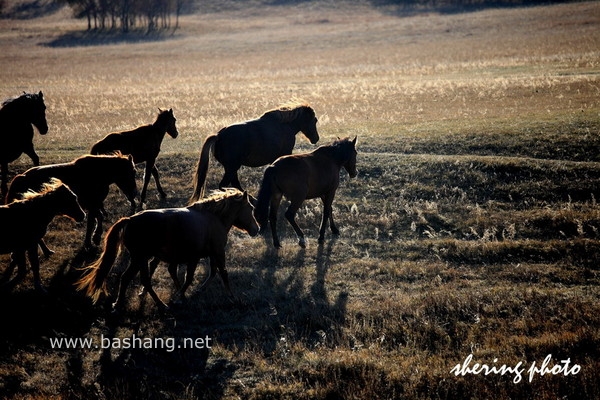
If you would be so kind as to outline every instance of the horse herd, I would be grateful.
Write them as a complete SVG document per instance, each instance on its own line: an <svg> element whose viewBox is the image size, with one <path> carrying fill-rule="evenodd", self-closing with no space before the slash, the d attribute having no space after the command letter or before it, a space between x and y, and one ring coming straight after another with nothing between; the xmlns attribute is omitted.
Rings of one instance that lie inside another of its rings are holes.
<svg viewBox="0 0 600 400"><path fill-rule="evenodd" d="M6 100L0 109L0 147L1 191L6 204L0 207L0 224L12 228L0 230L0 254L11 254L11 260L0 281L0 290L7 291L26 276L26 259L29 259L36 289L43 291L39 270L38 246L46 257L53 253L42 240L54 215L65 215L76 221L87 219L84 247L88 248L101 243L104 203L111 184L116 184L129 201L132 215L120 218L105 234L101 256L84 270L82 277L74 284L96 302L105 290L106 280L121 248L126 248L130 255L130 264L121 275L115 309L122 307L129 282L139 273L142 285L160 308L167 308L154 291L151 284L152 274L161 261L166 263L177 290L176 296L183 298L192 281L197 264L203 258L209 258L209 274L201 288L219 273L229 294L232 295L225 266L225 251L228 233L233 225L253 236L265 231L269 221L274 247L281 247L276 228L278 209L283 196L291 202L284 215L297 234L299 246L306 246L304 234L295 221L296 213L305 199L321 198L324 208L318 241L322 244L328 223L333 234L340 233L333 220L332 205L342 167L352 177L356 177L356 139L340 139L309 152L292 155L296 134L301 131L313 145L319 141L315 112L308 104L290 103L264 113L260 118L228 126L205 139L195 171L193 193L187 207L142 210L136 213L138 193L135 178L135 164L145 163L142 191L139 195L140 207L144 204L150 179L154 177L158 193L165 198L156 162L165 133L176 139L178 135L173 110L160 110L155 122L130 131L111 133L91 147L90 153L67 163L39 166L39 158L33 147L34 125L42 135L48 132L42 91ZM257 199L242 190L237 171L243 166L257 167L267 165ZM210 153L226 170L218 189L204 198ZM34 167L14 177L8 186L8 164L18 158L23 152L33 160ZM187 267L184 283L178 282L177 269L181 263ZM18 274L11 279L15 268Z"/></svg>

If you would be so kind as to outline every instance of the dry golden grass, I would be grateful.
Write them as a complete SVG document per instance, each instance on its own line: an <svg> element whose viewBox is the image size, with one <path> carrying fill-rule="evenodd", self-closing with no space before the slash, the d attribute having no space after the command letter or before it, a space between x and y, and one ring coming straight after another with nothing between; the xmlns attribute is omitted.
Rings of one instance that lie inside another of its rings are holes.
<svg viewBox="0 0 600 400"><path fill-rule="evenodd" d="M68 161L84 153L104 134L153 122L158 108L173 107L180 134L176 140L166 137L158 163L170 198L159 202L151 182L149 207L180 206L188 200L194 166L204 138L226 125L254 117L294 97L306 100L316 109L323 143L339 136L359 136L359 177L350 181L344 173L334 205L342 236L317 247L316 234L322 208L317 201L306 201L297 218L310 239L307 250L298 249L290 228L282 223L283 249L276 253L267 241L233 232L228 249L228 268L237 303L227 299L218 280L165 316L147 299L139 299L132 290L127 312L115 318L74 291L72 281L98 254L81 250L83 227L58 218L46 238L57 254L42 264L42 277L51 292L45 296L33 292L30 279L1 297L6 307L0 335L0 393L17 398L383 398L598 398L599 294L600 218L597 201L600 195L600 2L588 2L538 7L484 10L465 14L426 13L402 16L392 7L373 8L366 2L333 3L325 1L289 6L226 7L183 17L180 31L125 41L123 37L81 32L86 22L69 20L67 10L31 20L2 20L0 35L0 97L11 97L22 91L45 91L50 132L34 141L43 163ZM125 338L134 334L144 337L212 337L214 346L208 350L175 349L51 350L50 337ZM551 353L555 364L568 358L582 368L575 376L538 376L513 384L512 375L453 375L451 371L471 353L476 363L539 364ZM122 196L114 191L107 202L111 222L128 211ZM154 275L158 295L168 300L173 288L164 268ZM244 168L241 182L256 193L263 170ZM223 170L212 162L207 185L215 187ZM30 160L24 157L10 165L13 173L30 168ZM299 135L296 152L313 148ZM126 255L116 269L126 266Z"/></svg>

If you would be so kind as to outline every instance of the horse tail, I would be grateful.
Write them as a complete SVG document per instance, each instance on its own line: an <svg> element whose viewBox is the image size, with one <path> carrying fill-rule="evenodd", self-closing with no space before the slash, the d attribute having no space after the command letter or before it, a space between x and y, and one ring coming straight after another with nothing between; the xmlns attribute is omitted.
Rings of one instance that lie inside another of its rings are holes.
<svg viewBox="0 0 600 400"><path fill-rule="evenodd" d="M271 165L265 171L258 195L254 212L257 221L261 229L264 230L268 221L269 207L272 194L276 171L275 167Z"/></svg>
<svg viewBox="0 0 600 400"><path fill-rule="evenodd" d="M208 170L210 151L214 146L217 139L217 135L212 135L207 137L203 145L199 159L194 177L194 190L189 202L190 203L196 202L202 198L204 194L204 188Z"/></svg>
<svg viewBox="0 0 600 400"><path fill-rule="evenodd" d="M85 290L86 295L92 299L94 304L97 302L102 292L106 292L106 279L119 253L122 246L123 236L123 232L131 218L125 217L115 223L108 231L104 240L104 246L103 251L99 259L85 268L85 275L75 283L77 290Z"/></svg>

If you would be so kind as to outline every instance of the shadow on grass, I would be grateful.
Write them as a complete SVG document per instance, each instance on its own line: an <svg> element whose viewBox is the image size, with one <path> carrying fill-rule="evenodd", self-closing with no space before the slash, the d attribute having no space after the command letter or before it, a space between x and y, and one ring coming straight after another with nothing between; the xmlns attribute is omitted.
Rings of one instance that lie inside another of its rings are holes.
<svg viewBox="0 0 600 400"><path fill-rule="evenodd" d="M82 268L97 257L99 253L80 251L61 264L48 286L49 294L45 295L27 289L27 282L18 287L16 291L3 294L1 299L6 305L0 335L0 384L7 395L62 395L75 398L105 397L110 398L162 398L167 394L179 398L220 398L229 390L235 390L240 374L235 373L241 368L251 368L251 362L286 357L295 342L309 348L320 346L334 346L345 321L347 294L342 292L331 300L325 283L336 241L306 250L291 246L280 253L267 246L253 254L229 251L230 279L236 299L229 298L220 279L216 277L203 291L191 290L184 304L174 305L168 313L160 312L150 297L137 297L138 288L133 284L128 292L129 306L117 316L111 314L109 307L117 288L119 275L129 262L126 254L114 267L108 283L109 294L96 306L73 288L73 284L80 276ZM92 340L92 347L51 348L50 338L86 338ZM166 283L158 285L159 295L167 301L174 288L162 264L155 275L156 280L164 279ZM203 280L201 263L197 271L194 288ZM204 340L201 346L184 344L183 339ZM125 346L124 339L140 338L138 344ZM240 353L249 355L250 359L241 364L237 360ZM166 341L160 345L144 343L158 339ZM40 380L49 381L52 385L44 385Z"/></svg>
<svg viewBox="0 0 600 400"><path fill-rule="evenodd" d="M119 30L102 30L76 31L65 33L50 41L40 45L53 48L60 48L86 46L96 46L120 44L128 44L152 42L157 42L176 39L181 37L172 30L160 30L149 32L145 30L135 30L125 33Z"/></svg>

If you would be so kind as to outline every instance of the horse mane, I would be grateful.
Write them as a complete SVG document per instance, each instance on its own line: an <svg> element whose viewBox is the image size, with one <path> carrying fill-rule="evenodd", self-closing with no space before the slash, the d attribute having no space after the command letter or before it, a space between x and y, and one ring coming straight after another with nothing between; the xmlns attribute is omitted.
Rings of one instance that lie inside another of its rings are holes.
<svg viewBox="0 0 600 400"><path fill-rule="evenodd" d="M115 150L111 152L106 154L91 155L93 154L87 154L79 157L72 162L77 165L78 165L95 163L98 159L127 159L129 156L125 155L118 150Z"/></svg>
<svg viewBox="0 0 600 400"><path fill-rule="evenodd" d="M337 158L348 155L346 150L345 145L351 143L351 139L348 137L342 139L338 138L332 143L327 145L323 145L314 150L314 152L318 152L327 153Z"/></svg>
<svg viewBox="0 0 600 400"><path fill-rule="evenodd" d="M282 105L275 109L270 110L266 112L260 117L261 119L270 118L274 118L284 123L290 122L295 120L301 116L306 112L310 110L314 114L313 110L308 103L294 101Z"/></svg>
<svg viewBox="0 0 600 400"><path fill-rule="evenodd" d="M24 91L24 93L16 97L14 97L4 100L1 105L2 107L17 104L17 103L32 99L36 99L39 95L40 94L30 93L25 93Z"/></svg>
<svg viewBox="0 0 600 400"><path fill-rule="evenodd" d="M189 208L198 211L207 211L216 215L220 215L228 213L232 206L233 201L229 200L240 200L243 196L243 192L235 188L225 188L227 189L213 191L209 196L190 205Z"/></svg>
<svg viewBox="0 0 600 400"><path fill-rule="evenodd" d="M20 199L15 202L22 202L45 195L59 188L64 183L59 179L55 178L51 178L49 182L44 183L39 190L35 191L30 189L20 195Z"/></svg>

